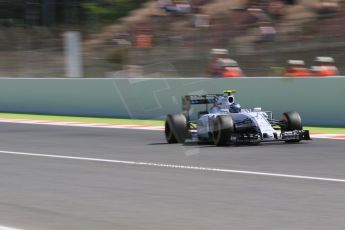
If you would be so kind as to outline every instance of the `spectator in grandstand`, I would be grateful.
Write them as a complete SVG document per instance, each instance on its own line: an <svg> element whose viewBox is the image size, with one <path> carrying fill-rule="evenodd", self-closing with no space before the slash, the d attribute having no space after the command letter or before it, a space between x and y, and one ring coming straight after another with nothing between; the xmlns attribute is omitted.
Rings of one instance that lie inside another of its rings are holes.
<svg viewBox="0 0 345 230"><path fill-rule="evenodd" d="M219 60L221 64L221 71L220 76L226 78L239 77L243 77L244 75L242 70L239 66L237 62L238 61L236 61L232 59L222 59L220 60Z"/></svg>
<svg viewBox="0 0 345 230"><path fill-rule="evenodd" d="M218 60L221 59L225 59L229 58L229 51L226 49L211 49L209 59L208 65L207 67L207 71L212 74L214 74L217 72L218 66Z"/></svg>
<svg viewBox="0 0 345 230"><path fill-rule="evenodd" d="M188 0L159 0L159 4L161 8L168 12L173 13L179 14L190 13L191 9L191 6Z"/></svg>
<svg viewBox="0 0 345 230"><path fill-rule="evenodd" d="M311 74L308 68L307 69L303 60L289 60L288 62L288 66L286 69L285 76L292 77L300 77L311 76Z"/></svg>
<svg viewBox="0 0 345 230"><path fill-rule="evenodd" d="M221 77L243 77L244 75L242 70L239 66L237 62L234 60L229 58L229 53L227 49L212 49L210 54L210 58L208 67L208 71L212 76Z"/></svg>
<svg viewBox="0 0 345 230"><path fill-rule="evenodd" d="M296 4L296 0L285 0L284 3L288 5L295 5Z"/></svg>
<svg viewBox="0 0 345 230"><path fill-rule="evenodd" d="M248 1L246 5L245 4L245 8L253 14L260 21L269 21L272 19L276 20L282 18L280 17L284 16L285 8L286 3L282 0L273 0L267 1L269 0L263 1Z"/></svg>
<svg viewBox="0 0 345 230"><path fill-rule="evenodd" d="M267 22L271 21L270 17L267 15L265 11L264 11L260 8L249 8L247 9L250 14L257 20L255 21L263 22Z"/></svg>
<svg viewBox="0 0 345 230"><path fill-rule="evenodd" d="M328 0L319 0L319 1L316 5L316 9L317 13L321 15L332 14L336 13L338 10L340 5L339 5L338 1L332 0L334 1Z"/></svg>
<svg viewBox="0 0 345 230"><path fill-rule="evenodd" d="M161 9L166 9L164 8L170 5L172 5L171 0L158 0L158 4Z"/></svg>
<svg viewBox="0 0 345 230"><path fill-rule="evenodd" d="M284 14L284 2L280 0L274 0L269 3L268 12L271 17L276 20L279 20Z"/></svg>
<svg viewBox="0 0 345 230"><path fill-rule="evenodd" d="M334 59L331 57L318 57L315 59L315 63L316 65L311 67L312 74L315 76L325 77L330 76L336 76L340 75L340 74L337 67L336 67Z"/></svg>
<svg viewBox="0 0 345 230"><path fill-rule="evenodd" d="M193 24L194 27L199 28L206 28L210 26L210 16L207 14L202 13L201 9L197 7L194 8L194 13L192 18Z"/></svg>
<svg viewBox="0 0 345 230"><path fill-rule="evenodd" d="M276 31L272 24L269 22L262 22L260 26L259 27L260 34L258 40L257 38L256 43L270 42L274 41L275 35L276 35Z"/></svg>
<svg viewBox="0 0 345 230"><path fill-rule="evenodd" d="M112 36L111 43L112 44L118 46L131 46L132 44L131 37L129 33L127 32L114 32Z"/></svg>

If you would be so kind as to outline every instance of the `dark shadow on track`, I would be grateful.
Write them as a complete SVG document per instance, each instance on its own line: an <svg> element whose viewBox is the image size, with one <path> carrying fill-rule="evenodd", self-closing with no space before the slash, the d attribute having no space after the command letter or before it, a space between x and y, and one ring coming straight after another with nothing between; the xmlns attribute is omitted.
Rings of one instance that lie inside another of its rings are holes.
<svg viewBox="0 0 345 230"><path fill-rule="evenodd" d="M163 142L161 143L149 143L148 145L152 146L159 145L170 145L167 143Z"/></svg>
<svg viewBox="0 0 345 230"><path fill-rule="evenodd" d="M241 143L233 144L226 146L216 146L212 143L203 143L193 142L189 142L182 144L170 144L163 142L159 142L161 143L150 143L147 145L153 146L158 145L169 145L174 146L178 145L187 146L193 146L201 148L215 148L213 147L222 148L251 148L256 147L275 146L297 146L309 144L306 142L292 143L276 142L270 142L255 144L249 144Z"/></svg>

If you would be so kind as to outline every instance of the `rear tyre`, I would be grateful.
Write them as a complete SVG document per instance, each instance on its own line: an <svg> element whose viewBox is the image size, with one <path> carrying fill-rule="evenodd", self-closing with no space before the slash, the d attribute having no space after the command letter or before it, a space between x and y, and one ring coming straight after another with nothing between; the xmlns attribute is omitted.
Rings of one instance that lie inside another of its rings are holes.
<svg viewBox="0 0 345 230"><path fill-rule="evenodd" d="M184 143L187 137L188 132L186 116L184 114L180 113L181 114L169 114L166 119L165 126L165 135L166 139L169 144L178 143Z"/></svg>
<svg viewBox="0 0 345 230"><path fill-rule="evenodd" d="M298 112L286 112L282 114L282 116L281 120L284 124L284 125L281 129L283 132L286 131L303 130L302 121L300 116ZM289 140L285 142L288 143L296 143L301 141L299 140Z"/></svg>
<svg viewBox="0 0 345 230"><path fill-rule="evenodd" d="M219 116L214 120L213 135L213 140L215 145L218 146L225 146L229 144L229 141L231 137L231 135L234 131L234 124L232 118L229 116Z"/></svg>

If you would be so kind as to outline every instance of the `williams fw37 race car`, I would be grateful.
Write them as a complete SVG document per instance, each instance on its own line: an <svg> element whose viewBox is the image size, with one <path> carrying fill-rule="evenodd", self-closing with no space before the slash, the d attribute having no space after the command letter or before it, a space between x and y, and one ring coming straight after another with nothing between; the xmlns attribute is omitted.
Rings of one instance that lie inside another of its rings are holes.
<svg viewBox="0 0 345 230"><path fill-rule="evenodd" d="M165 136L168 143L183 143L187 141L195 141L199 143L214 144L218 146L224 146L232 144L257 144L264 142L284 141L287 143L295 143L304 140L310 140L309 131L302 128L302 123L300 115L296 112L284 112L280 120L273 119L272 112L261 111L261 108L247 109L242 109L240 105L235 102L234 90L227 90L222 94L192 95L183 96L182 101L182 113L167 115L165 126ZM195 107L200 107L201 104L202 109L196 111ZM194 107L191 105L200 105Z"/></svg>

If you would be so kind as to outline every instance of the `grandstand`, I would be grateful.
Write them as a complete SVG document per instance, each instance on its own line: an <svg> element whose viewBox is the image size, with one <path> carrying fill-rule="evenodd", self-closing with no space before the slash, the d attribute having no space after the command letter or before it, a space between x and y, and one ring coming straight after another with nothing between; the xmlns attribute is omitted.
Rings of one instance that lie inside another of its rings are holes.
<svg viewBox="0 0 345 230"><path fill-rule="evenodd" d="M247 76L276 76L289 59L303 59L309 67L316 56L331 56L335 58L341 73L345 72L344 42L345 32L343 25L345 21L344 1L329 5L323 6L314 0L289 1L281 2L277 0L275 5L266 4L269 1L221 0L190 0L191 12L183 14L176 14L164 10L157 0L152 0L144 4L139 8L120 20L102 28L97 28L96 33L90 30L90 25L71 28L81 30L84 35L83 47L84 67L87 76L102 77L114 72L122 70L125 65L141 66L145 76L175 76L179 77L208 76L205 70L209 51L213 48L224 48L229 49L231 57L238 61ZM14 28L4 27L0 33L0 52L10 58L0 61L0 75L5 76L63 76L63 33L64 27L49 27L41 26L32 28ZM148 49L141 49L136 46L137 38L140 33L150 37L152 43ZM120 47L116 42L119 34L127 34L125 39L126 47ZM196 26L195 21L201 15L205 26ZM124 57L117 57L125 53Z"/></svg>
<svg viewBox="0 0 345 230"><path fill-rule="evenodd" d="M261 14L249 12L245 10L256 5L242 0L231 1L223 0L203 1L200 5L193 6L201 13L209 15L211 26L207 28L193 28L189 15L173 15L159 14L152 4L151 15L146 15L145 19L151 23L156 30L152 32L156 42L150 54L141 59L137 57L138 53L134 53L132 64L145 65L150 67L150 72L156 65L158 73L162 71L157 63L162 62L174 67L176 72L180 76L205 76L204 67L207 62L207 55L210 48L228 48L231 54L241 65L248 76L270 76L280 74L276 71L282 68L288 59L304 59L308 65L312 65L315 57L320 55L333 56L340 67L340 72L344 72L344 55L341 51L344 47L344 8L343 3L339 2L335 12L319 15L317 1L307 0L298 1L293 4L284 4L282 15L278 18L269 15L270 11L264 5ZM262 25L271 27L275 29L274 40L262 43L260 29Z"/></svg>

